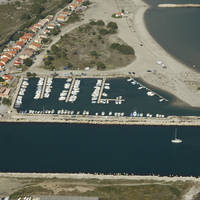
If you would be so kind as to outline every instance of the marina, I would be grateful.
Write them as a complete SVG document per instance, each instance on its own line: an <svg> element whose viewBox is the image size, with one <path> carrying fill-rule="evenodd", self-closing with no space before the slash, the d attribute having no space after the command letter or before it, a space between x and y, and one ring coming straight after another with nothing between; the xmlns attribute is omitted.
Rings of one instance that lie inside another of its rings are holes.
<svg viewBox="0 0 200 200"><path fill-rule="evenodd" d="M165 95L160 90L160 92L146 86L142 83L132 77L124 78L83 78L79 77L55 78L46 77L44 78L38 78L24 79L17 95L14 107L19 114L41 114L62 115L73 116L71 117L80 116L110 117L147 118L164 118L172 115L175 116L199 116L200 114L199 110L194 110L190 108L176 107L172 105L173 100L172 97Z"/></svg>

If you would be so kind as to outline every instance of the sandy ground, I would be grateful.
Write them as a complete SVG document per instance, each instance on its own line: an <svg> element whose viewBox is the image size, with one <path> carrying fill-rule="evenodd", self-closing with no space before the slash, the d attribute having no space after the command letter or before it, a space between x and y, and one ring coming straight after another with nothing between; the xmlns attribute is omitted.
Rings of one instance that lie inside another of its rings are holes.
<svg viewBox="0 0 200 200"><path fill-rule="evenodd" d="M140 0L122 0L124 1L116 0L91 0L93 3L90 8L86 12L83 21L79 25L86 23L91 19L101 19L107 22L112 21L116 21L119 27L119 31L118 36L123 40L134 48L136 53L136 60L131 64L129 66L118 69L107 71L101 71L93 70L87 71L87 75L99 75L101 76L110 74L111 75L128 74L129 71L133 71L146 82L163 90L173 94L189 105L195 107L200 107L200 93L197 89L200 85L200 77L198 73L176 60L170 55L154 40L145 27L144 18L144 13L150 7ZM128 18L119 19L115 19L110 16L121 9L125 9L129 11L129 15ZM40 74L47 75L51 73L38 67L39 65L33 67L30 71L38 72ZM62 34L63 34L77 27L76 25L63 29ZM167 66L166 70L156 63L159 59ZM59 75L63 75L67 71L58 71ZM74 71L75 75L77 73L81 74L81 71ZM58 40L58 36L53 42L54 43ZM147 72L147 70L152 70L152 72ZM139 45L143 43L143 46Z"/></svg>

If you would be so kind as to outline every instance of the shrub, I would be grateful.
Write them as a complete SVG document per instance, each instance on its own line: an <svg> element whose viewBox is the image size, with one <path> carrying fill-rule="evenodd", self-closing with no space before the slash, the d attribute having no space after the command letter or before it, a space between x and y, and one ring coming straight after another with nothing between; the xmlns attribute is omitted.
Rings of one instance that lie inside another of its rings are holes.
<svg viewBox="0 0 200 200"><path fill-rule="evenodd" d="M2 104L10 106L11 104L11 100L7 98L3 98L2 103Z"/></svg>
<svg viewBox="0 0 200 200"><path fill-rule="evenodd" d="M107 28L114 29L118 29L118 27L116 23L114 22L110 22L107 24Z"/></svg>
<svg viewBox="0 0 200 200"><path fill-rule="evenodd" d="M134 49L131 47L132 46L122 44L122 45L118 43L112 43L110 47L110 48L118 50L120 53L127 55L134 55L135 53Z"/></svg>
<svg viewBox="0 0 200 200"><path fill-rule="evenodd" d="M99 20L95 23L99 26L104 26L105 24L103 20Z"/></svg>
<svg viewBox="0 0 200 200"><path fill-rule="evenodd" d="M97 65L97 69L100 70L104 70L106 67L104 63L102 62L98 62Z"/></svg>
<svg viewBox="0 0 200 200"><path fill-rule="evenodd" d="M24 64L29 67L33 64L33 62L31 58L28 58L24 60Z"/></svg>
<svg viewBox="0 0 200 200"><path fill-rule="evenodd" d="M99 32L100 35L105 35L109 33L107 29L100 29Z"/></svg>
<svg viewBox="0 0 200 200"><path fill-rule="evenodd" d="M84 6L88 6L92 3L88 0L85 1L81 4Z"/></svg>

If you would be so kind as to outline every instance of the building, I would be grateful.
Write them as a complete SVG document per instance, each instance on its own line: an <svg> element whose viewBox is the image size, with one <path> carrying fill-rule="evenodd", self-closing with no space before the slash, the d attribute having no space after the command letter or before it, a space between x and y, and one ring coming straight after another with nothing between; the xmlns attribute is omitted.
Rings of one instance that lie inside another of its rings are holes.
<svg viewBox="0 0 200 200"><path fill-rule="evenodd" d="M66 17L64 16L57 16L56 20L59 22L64 22L66 19Z"/></svg>
<svg viewBox="0 0 200 200"><path fill-rule="evenodd" d="M50 29L54 29L55 28L55 24L48 24L47 28Z"/></svg>
<svg viewBox="0 0 200 200"><path fill-rule="evenodd" d="M29 45L29 48L35 50L35 51L40 49L41 47L41 45L39 43L33 42Z"/></svg>
<svg viewBox="0 0 200 200"><path fill-rule="evenodd" d="M78 6L78 4L76 3L71 3L68 7L69 10L74 11Z"/></svg>
<svg viewBox="0 0 200 200"><path fill-rule="evenodd" d="M9 61L10 60L6 57L5 57L1 59L0 62L4 64L4 65L8 63Z"/></svg>
<svg viewBox="0 0 200 200"><path fill-rule="evenodd" d="M8 98L9 97L10 89L5 87L0 87L0 97L4 97Z"/></svg>
<svg viewBox="0 0 200 200"><path fill-rule="evenodd" d="M15 47L19 47L21 49L24 47L25 43L26 42L21 41L17 41Z"/></svg>

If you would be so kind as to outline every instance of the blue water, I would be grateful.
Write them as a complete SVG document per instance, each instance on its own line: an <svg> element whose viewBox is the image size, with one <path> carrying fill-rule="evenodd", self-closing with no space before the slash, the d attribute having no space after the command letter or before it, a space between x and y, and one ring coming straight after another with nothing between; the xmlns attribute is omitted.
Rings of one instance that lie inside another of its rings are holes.
<svg viewBox="0 0 200 200"><path fill-rule="evenodd" d="M62 172L71 173L82 172L93 173L97 172L106 173L125 173L143 175L153 174L166 175L200 176L200 164L199 160L200 150L200 127L178 127L178 136L183 140L183 144L172 144L171 140L174 136L175 127L123 126L110 126L59 124L30 124L2 123L0 127L0 156L1 160L0 171L9 172L7 171L18 172Z"/></svg>
<svg viewBox="0 0 200 200"><path fill-rule="evenodd" d="M159 44L165 49L173 56L180 61L186 64L196 70L200 72L200 39L199 34L200 36L200 30L199 23L200 15L199 8L156 8L157 4L162 3L195 3L199 5L200 1L174 1L169 0L165 1L157 0L155 1L149 0L145 1L152 6L145 14L145 19L146 25L150 33Z"/></svg>

